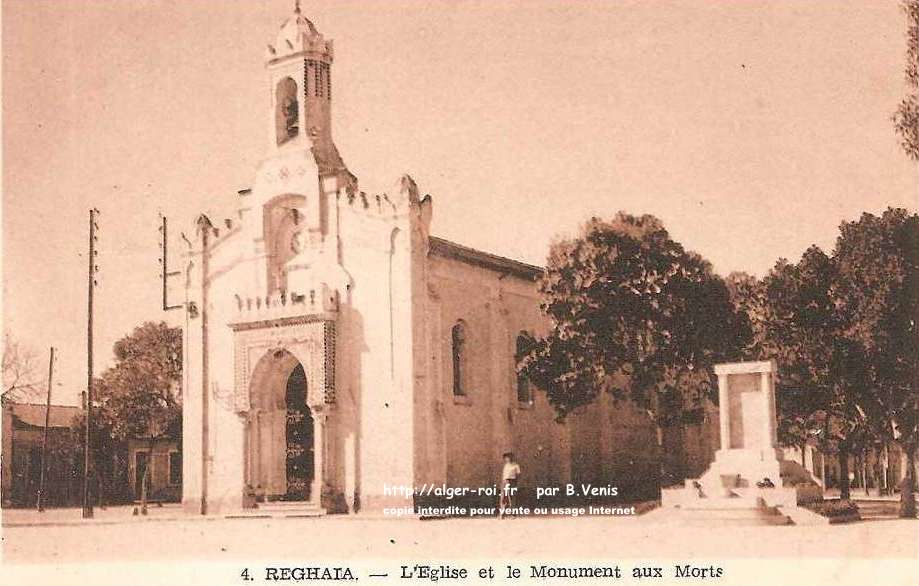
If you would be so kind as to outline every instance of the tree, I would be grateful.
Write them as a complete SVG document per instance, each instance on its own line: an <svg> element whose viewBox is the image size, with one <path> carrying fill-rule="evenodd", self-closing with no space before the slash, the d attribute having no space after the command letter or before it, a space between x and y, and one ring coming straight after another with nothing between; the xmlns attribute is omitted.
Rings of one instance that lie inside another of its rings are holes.
<svg viewBox="0 0 919 586"><path fill-rule="evenodd" d="M892 117L896 131L901 136L901 145L908 156L915 160L919 161L919 0L904 0L902 7L908 18L907 39L907 57L905 71L905 80L907 84L907 94Z"/></svg>
<svg viewBox="0 0 919 586"><path fill-rule="evenodd" d="M784 442L802 444L809 438L816 439L821 450L838 452L841 468L841 498L849 498L848 457L871 444L898 442L907 454L909 475L901 506L904 516L915 515L913 491L919 403L919 268L919 217L900 209L889 209L880 217L865 213L859 221L842 224L832 257L815 247L808 249L796 265L781 259L761 282L744 275L731 276L728 283L736 307L747 313L753 333L748 352L753 358L775 359L781 366L777 382L779 431Z"/></svg>
<svg viewBox="0 0 919 586"><path fill-rule="evenodd" d="M697 407L705 397L715 400L717 395L713 364L738 357L750 334L745 315L733 308L724 281L714 274L709 263L670 238L659 219L649 215L634 216L621 212L610 222L595 218L587 221L578 237L557 242L550 248L546 273L538 286L543 300L541 307L550 319L551 329L545 337L533 340L520 359L519 370L545 392L560 420L579 406L593 402L603 391L630 398L650 413L658 427L659 443L662 429L676 423L685 407Z"/></svg>
<svg viewBox="0 0 919 586"><path fill-rule="evenodd" d="M876 403L871 394L870 371L865 368L866 353L862 345L844 336L848 318L838 298L839 270L835 259L812 245L795 265L781 258L761 281L746 277L734 277L730 280L736 306L746 311L751 324L753 344L748 348L751 358L775 360L780 366L777 378L777 413L779 437L782 443L800 446L803 452L808 441L815 440L822 451L838 453L841 470L840 489L842 499L849 499L848 459L850 454L858 453L872 437L868 414Z"/></svg>
<svg viewBox="0 0 919 586"><path fill-rule="evenodd" d="M4 401L24 402L32 400L41 395L42 377L38 374L40 369L36 352L14 339L8 332L4 334L2 364L2 382L3 386L2 397Z"/></svg>
<svg viewBox="0 0 919 586"><path fill-rule="evenodd" d="M156 439L166 436L174 437L181 430L181 408L179 391L182 371L182 329L169 327L165 322L145 322L129 335L117 341L114 346L115 364L101 375L98 383L99 399L111 413L113 434L119 439L140 438Z"/></svg>
<svg viewBox="0 0 919 586"><path fill-rule="evenodd" d="M919 217L902 209L889 208L880 217L866 213L858 221L845 223L841 227L835 254L839 268L839 305L849 318L843 335L851 342L864 348L864 376L871 379L873 404L865 406L875 432L883 439L897 441L906 454L908 467L901 498L901 516L912 518L916 516L914 492L916 452L919 441Z"/></svg>
<svg viewBox="0 0 919 586"><path fill-rule="evenodd" d="M814 419L816 408L811 400L812 396L803 393L797 388L785 382L786 374L785 364L770 332L770 318L776 314L775 300L768 296L784 289L776 286L777 282L786 283L792 268L781 258L768 278L762 280L743 272L735 272L728 275L726 282L735 310L744 313L749 321L751 332L749 343L743 350L743 358L749 360L764 360L775 359L781 366L776 374L777 400L777 435L781 444L798 446L801 450L802 466L805 466L805 447L813 435L816 423Z"/></svg>
<svg viewBox="0 0 919 586"><path fill-rule="evenodd" d="M731 272L725 280L734 311L746 316L749 333L746 344L742 349L744 359L757 360L764 359L767 341L766 322L768 308L765 287L763 281L744 272Z"/></svg>
<svg viewBox="0 0 919 586"><path fill-rule="evenodd" d="M182 334L180 328L171 328L164 322L146 322L114 344L115 363L94 382L98 405L94 405L94 435L97 451L95 463L109 462L129 439L147 439L151 455L156 442L164 438L181 439L181 399L180 390L182 367Z"/></svg>

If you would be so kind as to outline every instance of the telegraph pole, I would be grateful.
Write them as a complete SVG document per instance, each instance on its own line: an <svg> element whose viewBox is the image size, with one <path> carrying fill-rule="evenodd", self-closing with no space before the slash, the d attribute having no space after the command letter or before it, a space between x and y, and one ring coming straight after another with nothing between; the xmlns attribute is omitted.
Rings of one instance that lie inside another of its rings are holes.
<svg viewBox="0 0 919 586"><path fill-rule="evenodd" d="M161 251L161 256L159 260L161 265L162 297L162 305L163 311L169 311L184 308L184 304L170 305L168 301L168 279L180 275L182 271L170 271L168 259L168 235L167 220L165 216L161 214L161 225L159 229L161 236L161 241L160 245Z"/></svg>
<svg viewBox="0 0 919 586"><path fill-rule="evenodd" d="M97 226L96 217L100 212L94 208L89 211L89 244L88 267L88 301L87 324L87 385L85 409L84 458L83 481L83 518L93 518L93 509L90 494L90 475L91 457L90 453L92 448L91 435L93 392L93 297L94 289L97 284L95 277L98 270L96 263L97 252L95 247Z"/></svg>
<svg viewBox="0 0 919 586"><path fill-rule="evenodd" d="M202 287L201 294L201 300L202 358L201 362L202 374L202 471L200 512L203 516L208 514L208 461L210 456L209 451L209 387L208 322L208 299L209 252L208 248L210 231L213 227L208 218L203 215L198 219L198 224L201 231L202 245L201 278Z"/></svg>
<svg viewBox="0 0 919 586"><path fill-rule="evenodd" d="M40 479L37 500L37 509L39 513L44 511L44 498L45 481L47 465L46 457L47 453L47 441L49 424L51 400L52 382L55 349L52 345L50 351L46 405L46 409L41 448L41 462Z"/></svg>

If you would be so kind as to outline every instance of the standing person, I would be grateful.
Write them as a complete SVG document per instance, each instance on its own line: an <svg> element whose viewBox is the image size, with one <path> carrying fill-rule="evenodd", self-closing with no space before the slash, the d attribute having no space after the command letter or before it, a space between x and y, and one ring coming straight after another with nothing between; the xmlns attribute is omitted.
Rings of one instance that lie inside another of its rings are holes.
<svg viewBox="0 0 919 586"><path fill-rule="evenodd" d="M518 481L521 474L521 469L512 452L504 452L503 457L502 481L501 484L502 488L499 505L499 514L502 519L505 515L508 508L513 509L517 490Z"/></svg>

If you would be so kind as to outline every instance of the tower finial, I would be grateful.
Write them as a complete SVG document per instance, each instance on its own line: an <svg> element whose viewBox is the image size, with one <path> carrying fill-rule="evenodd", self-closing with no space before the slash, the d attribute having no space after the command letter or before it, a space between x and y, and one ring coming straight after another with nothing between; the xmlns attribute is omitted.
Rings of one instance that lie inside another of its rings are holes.
<svg viewBox="0 0 919 586"><path fill-rule="evenodd" d="M300 0L295 0L295 8L294 12L297 14L301 14Z"/></svg>

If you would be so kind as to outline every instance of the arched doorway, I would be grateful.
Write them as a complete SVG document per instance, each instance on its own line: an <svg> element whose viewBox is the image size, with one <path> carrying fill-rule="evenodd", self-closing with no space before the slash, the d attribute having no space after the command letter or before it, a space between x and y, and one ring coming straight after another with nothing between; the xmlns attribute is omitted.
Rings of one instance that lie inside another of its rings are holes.
<svg viewBox="0 0 919 586"><path fill-rule="evenodd" d="M269 352L258 361L250 380L250 410L248 419L246 483L247 489L253 491L256 502L287 501L311 501L316 473L315 442L316 429L312 411L307 402L308 390L305 372L301 363L287 350L280 349Z"/></svg>
<svg viewBox="0 0 919 586"><path fill-rule="evenodd" d="M306 377L302 365L298 364L288 378L286 389L286 460L285 465L287 490L283 500L294 501L305 501L310 499L310 490L314 475L314 461L313 442L314 424L311 412L306 403Z"/></svg>

